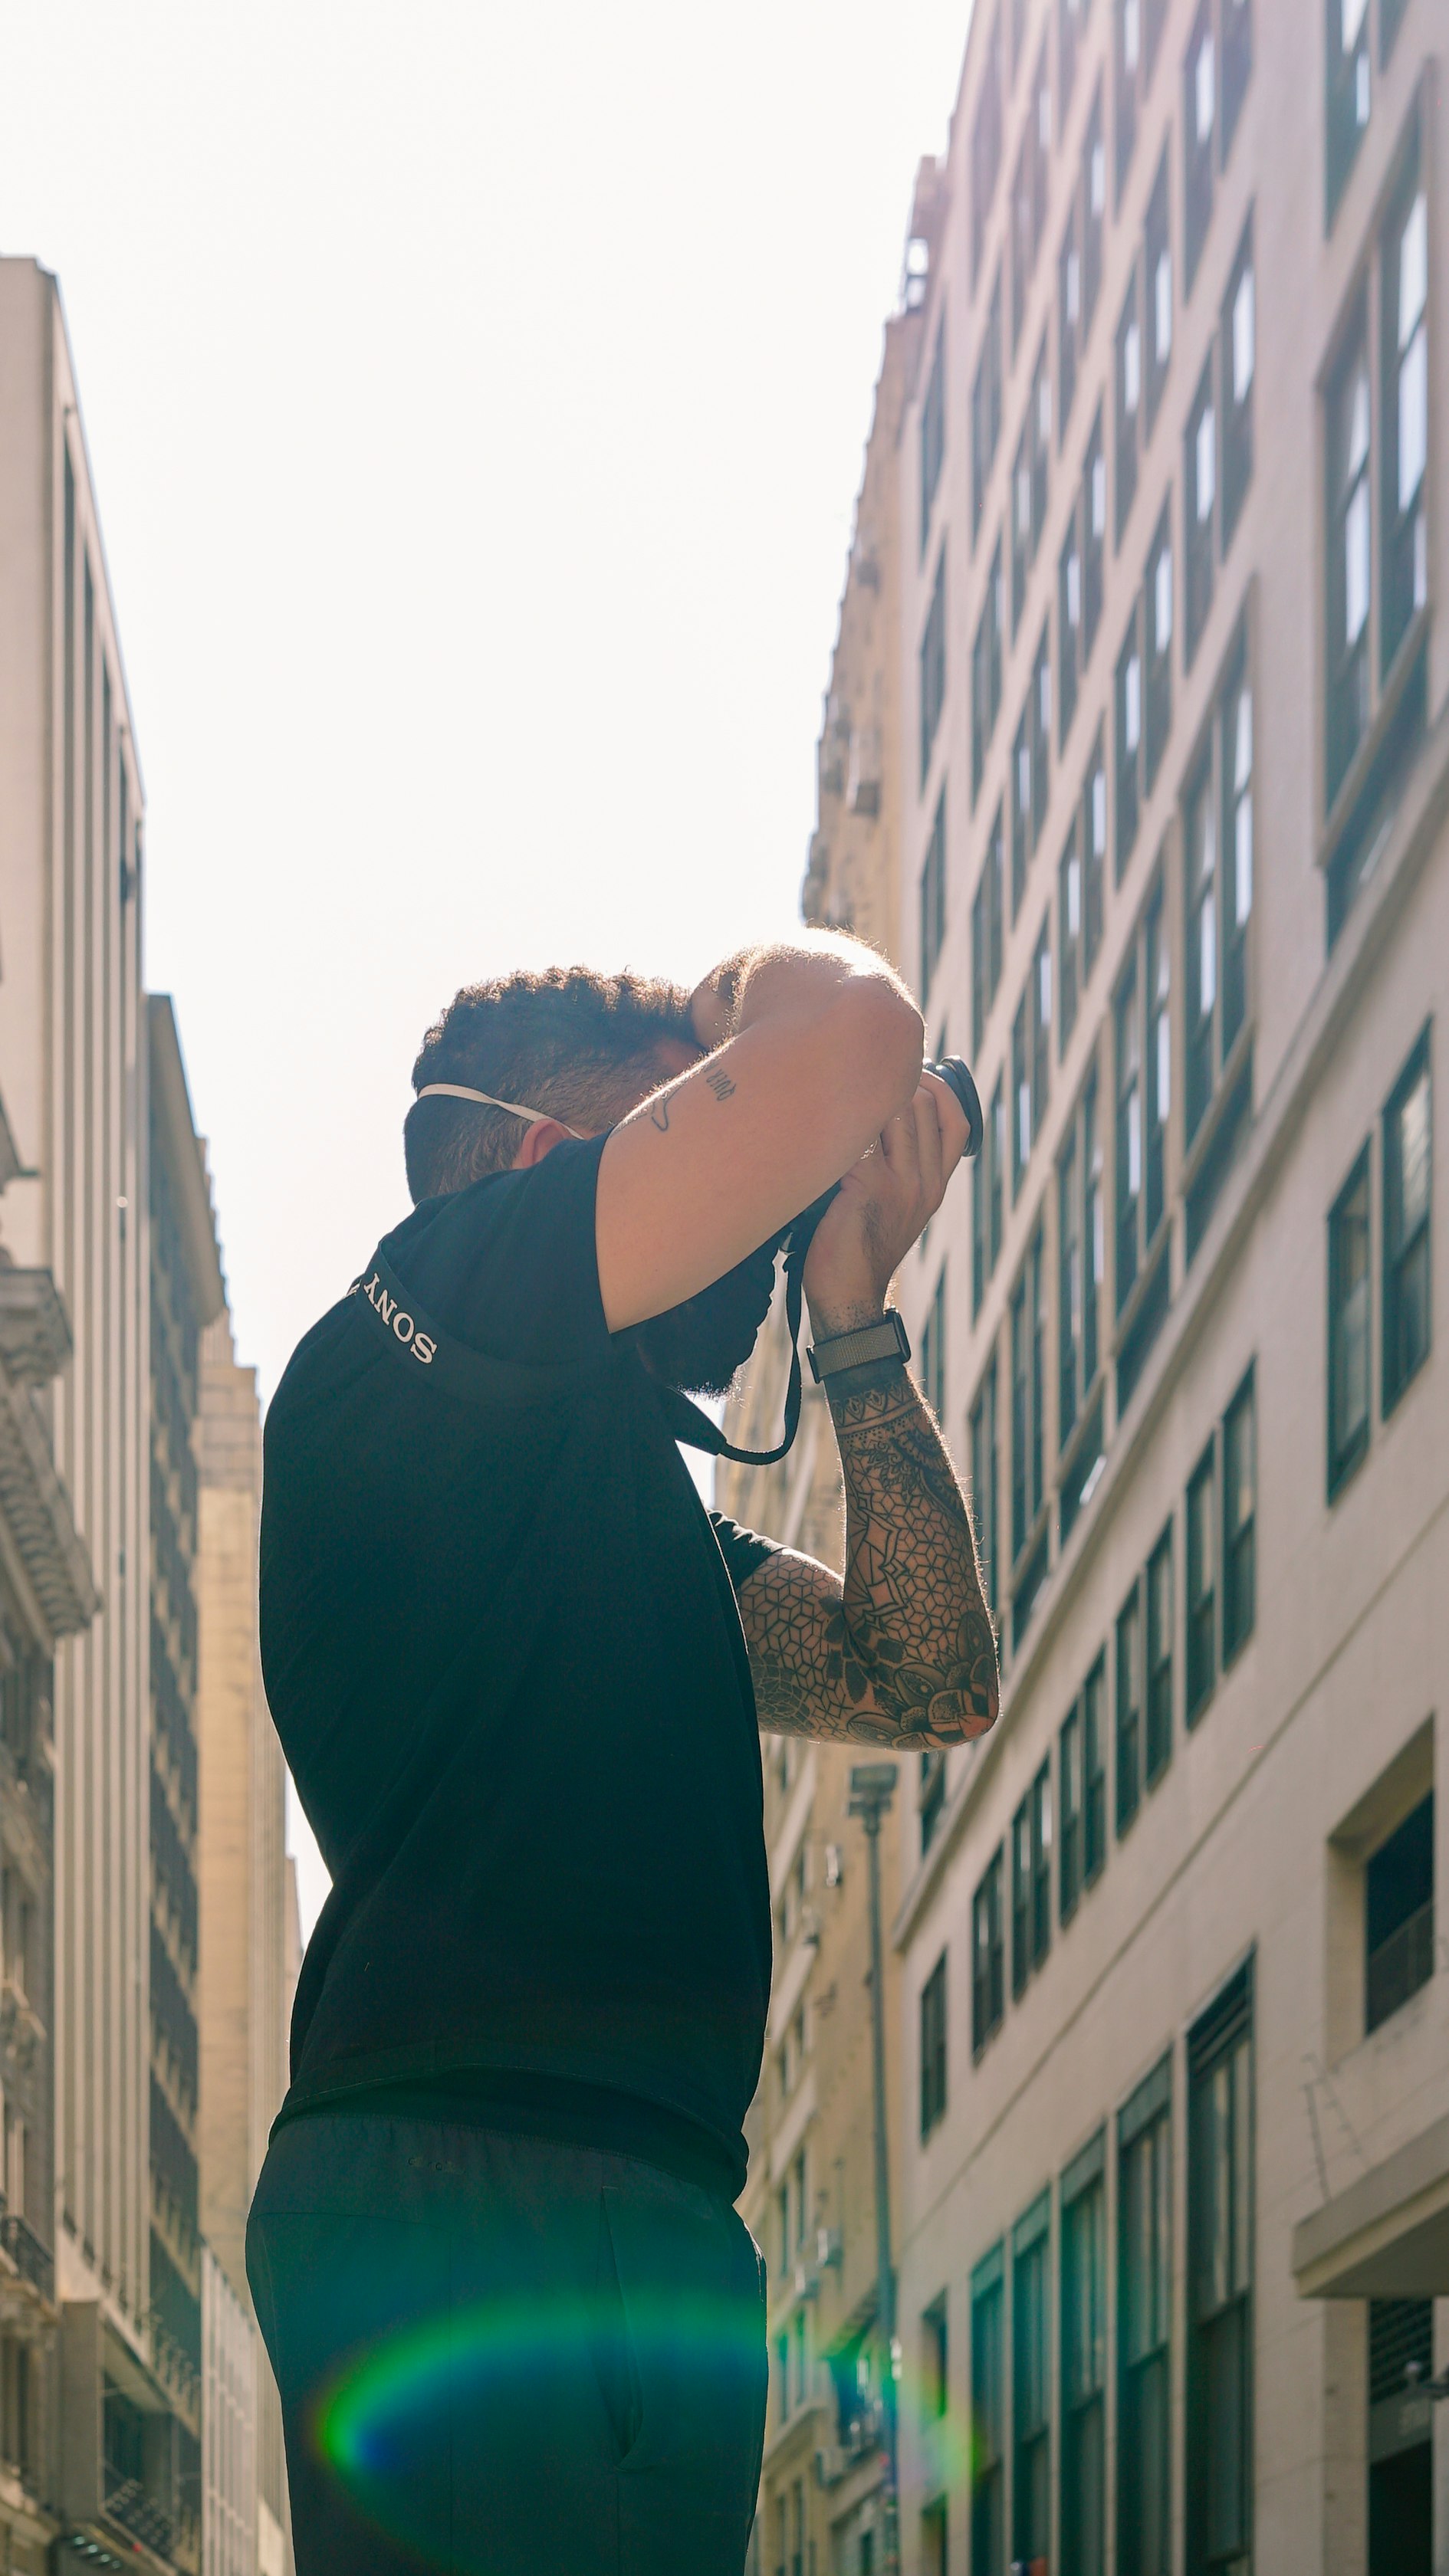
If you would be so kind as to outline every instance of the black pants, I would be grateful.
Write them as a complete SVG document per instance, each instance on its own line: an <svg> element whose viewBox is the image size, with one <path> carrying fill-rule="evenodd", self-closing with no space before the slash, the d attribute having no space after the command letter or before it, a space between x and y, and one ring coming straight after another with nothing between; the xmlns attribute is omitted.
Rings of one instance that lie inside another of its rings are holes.
<svg viewBox="0 0 1449 2576"><path fill-rule="evenodd" d="M248 2227L248 2275L281 2395L298 2576L741 2576L755 2502L765 2415L764 2284L760 2253L737 2214L704 2190L625 2155L425 2120L326 2114L299 2119L277 2134L259 2180Z"/></svg>

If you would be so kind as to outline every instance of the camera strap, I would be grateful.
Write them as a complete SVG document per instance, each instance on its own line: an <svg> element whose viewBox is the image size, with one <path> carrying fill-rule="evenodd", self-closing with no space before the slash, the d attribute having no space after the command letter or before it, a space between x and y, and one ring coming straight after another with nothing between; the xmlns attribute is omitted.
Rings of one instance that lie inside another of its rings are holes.
<svg viewBox="0 0 1449 2576"><path fill-rule="evenodd" d="M780 1462L789 1452L797 1435L802 1403L802 1374L799 1343L803 1308L803 1269L817 1225L837 1193L838 1183L826 1192L792 1224L787 1237L784 1258L785 1284L785 1319L790 1348L790 1364L784 1405L783 1436L776 1448L754 1452L728 1443L722 1429L686 1396L674 1390L659 1389L675 1436L681 1443L735 1463L766 1467Z"/></svg>

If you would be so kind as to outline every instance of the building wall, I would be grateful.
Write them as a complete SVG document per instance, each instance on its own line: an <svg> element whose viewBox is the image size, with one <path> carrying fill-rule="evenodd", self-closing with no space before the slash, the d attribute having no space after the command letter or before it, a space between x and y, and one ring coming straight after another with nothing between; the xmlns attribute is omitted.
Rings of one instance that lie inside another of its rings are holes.
<svg viewBox="0 0 1449 2576"><path fill-rule="evenodd" d="M948 1758L944 1817L925 1860L902 1852L902 2097L917 2085L918 1996L940 1957L948 1960L948 2102L925 2138L906 2125L901 2335L946 2300L950 2385L945 2429L920 2405L903 2419L904 2567L1128 2564L1144 2489L1130 2211L1159 2068L1166 2122L1167 2566L1200 2566L1228 2449L1209 2397L1205 2276L1189 2255L1209 2174L1241 2174L1241 2288L1218 2308L1248 2357L1247 2544L1261 2566L1367 2568L1369 2298L1449 2291L1433 2213L1445 2088L1440 1974L1366 2035L1364 1868L1431 1785L1444 1673L1444 1265L1434 1271L1429 1356L1387 1407L1383 1380L1385 1107L1423 1029L1436 1049L1449 947L1445 441L1449 338L1444 99L1429 8L1365 11L1363 87L1324 58L1351 13L1232 0L1100 0L1079 11L1022 3L975 12L929 256L922 336L945 351L944 456L922 555L902 552L902 700L916 753L903 776L901 950L1003 1116L1000 1243L992 1255L990 1165L952 1193L898 1289L916 1343L932 1307L945 1322L944 1420L991 1552L1006 1685L994 1735ZM1388 538L1406 465L1388 411L1418 299L1385 291L1383 261L1416 121L1427 214L1427 506L1403 640L1391 651ZM1372 1356L1367 1450L1328 1499L1327 1216L1366 1146ZM1335 384L1362 290L1369 296L1369 684L1362 742L1346 750L1330 684L1348 656L1347 533L1326 511L1349 469L1333 438ZM1118 1721L1119 1622L1165 1533L1173 1576L1169 1720L1155 1777L1117 1805L1135 1735ZM1225 1445L1230 1407L1252 1383L1254 1609L1240 1637L1224 1627ZM1212 1685L1188 1709L1188 1486L1212 1457ZM1235 311L1248 247L1254 280L1250 475L1229 526ZM1000 434L973 477L973 405L998 273L1004 313ZM1134 494L1118 520L1116 459L1134 264L1141 354ZM1100 613L1083 652L1093 431L1100 406L1106 473ZM1100 2311L1072 2327L1096 2140L1101 2139ZM1092 2557L1078 2483L1100 2376L1105 2559ZM1369 106L1329 222L1326 94ZM1083 324L1091 120L1102 97L1101 286ZM926 976L919 880L944 813L945 939ZM903 520L921 509L926 360L899 438ZM1046 1904L1013 1977L1013 1854L1020 1818L1023 1856ZM1089 1730L1101 1757L1089 1881L1074 1807ZM1089 888L1093 748L1101 726L1107 773L1100 892ZM1000 2020L990 1995L989 1870L1001 1853L1004 1925ZM1217 823L1211 955L1200 908L1204 774ZM1205 2109L1238 2086L1246 2128L1214 2164ZM1250 2001L1242 2049L1206 2019L1246 1967ZM996 810L1005 842L998 974L987 897ZM1003 2321L1000 2417L986 2364L997 2249ZM985 647L998 535L1004 576L999 688ZM1170 343L1153 369L1159 251L1170 293ZM1042 2514L1030 2503L1037 2407L1044 2423ZM1042 1247L1038 1378L1030 1327L1035 1243ZM992 2549L990 2462L999 2440L1003 2518ZM998 1402L994 1472L983 1404L994 1361ZM992 174L992 60L1000 64L1000 151ZM1092 1280L1099 1305L1095 1361L1081 1351ZM1223 999L1240 956L1244 1007L1236 1030ZM1015 889L1012 808L1026 785ZM1080 1175L1095 1162L1101 1233Z"/></svg>
<svg viewBox="0 0 1449 2576"><path fill-rule="evenodd" d="M773 1737L765 1742L765 1821L775 1919L775 1971L763 2075L749 2123L750 2174L741 2209L766 2254L769 2283L770 2411L752 2560L753 2576L819 2576L884 2554L883 2467L888 2368L878 2295L867 1848L861 1824L849 1814L851 1770L864 1748ZM803 896L808 920L853 930L891 952L899 897L896 830L899 773L897 427L919 336L907 310L888 324L818 755L819 814ZM722 1462L716 1480L721 1510L838 1568L843 1550L843 1501L836 1445L823 1395L807 1382L796 1445L777 1467L753 1469ZM726 1408L732 1443L765 1450L778 1442L790 1358L781 1304L777 1299L750 1370ZM883 1986L888 2068L898 2062L895 1962L888 1950ZM893 2206L899 2219L899 2103L889 2094L887 2163ZM882 1838L884 1920L891 1920L899 1887L895 1839ZM917 1765L900 1765L896 1801L916 1815Z"/></svg>
<svg viewBox="0 0 1449 2576"><path fill-rule="evenodd" d="M226 2271L210 2247L202 2247L201 2290L204 2365L202 2410L204 2426L201 2576L257 2576L255 2425L258 2337L249 2309L234 2292Z"/></svg>
<svg viewBox="0 0 1449 2576"><path fill-rule="evenodd" d="M245 2268L245 2225L250 2199L286 2083L287 2017L285 1934L289 1889L284 1837L284 1765L262 1690L257 1633L257 1555L261 1476L260 1422L255 1373L236 1362L229 1319L223 1312L203 1335L199 1421L201 1533L198 1566L201 1662L198 1714L202 1784L199 1865L202 1910L200 2159L203 2230L248 2318L252 2312ZM279 2405L265 2355L258 2345L256 2364L256 2478L261 2503L280 2539L287 2522Z"/></svg>
<svg viewBox="0 0 1449 2576"><path fill-rule="evenodd" d="M70 1319L75 1354L50 1406L56 1462L95 1568L102 1605L89 1629L62 1646L55 1668L57 1805L56 2118L62 2288L100 2297L125 2337L140 2342L149 2303L147 2132L148 2000L146 1850L147 1283L144 1264L145 1053L140 1010L140 775L64 323L54 281L30 261L0 261L0 333L6 356L0 400L0 808L2 812L6 1007L0 1018L0 1087L37 1172L8 1191L7 1230L18 1260L50 1269Z"/></svg>

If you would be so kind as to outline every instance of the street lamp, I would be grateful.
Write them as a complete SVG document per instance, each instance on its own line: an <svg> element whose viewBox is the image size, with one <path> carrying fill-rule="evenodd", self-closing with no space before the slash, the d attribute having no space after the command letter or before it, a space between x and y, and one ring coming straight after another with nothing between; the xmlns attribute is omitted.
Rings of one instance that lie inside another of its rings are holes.
<svg viewBox="0 0 1449 2576"><path fill-rule="evenodd" d="M885 2451L883 2576L900 2576L897 2482L897 2424L895 2368L895 2312L890 2213L886 2098L884 2008L879 1839L881 1824L893 1801L898 1767L894 1761L853 1765L850 1775L849 1815L861 1818L868 1845L875 2152L874 2169L877 2252L877 2308L886 2350L883 2392Z"/></svg>

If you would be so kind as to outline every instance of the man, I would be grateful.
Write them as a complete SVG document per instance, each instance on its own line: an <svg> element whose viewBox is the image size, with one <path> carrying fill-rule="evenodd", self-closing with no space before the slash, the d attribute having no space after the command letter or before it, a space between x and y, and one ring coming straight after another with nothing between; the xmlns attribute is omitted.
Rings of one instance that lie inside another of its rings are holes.
<svg viewBox="0 0 1449 2576"><path fill-rule="evenodd" d="M913 1750L959 1743L993 1722L998 1672L966 1507L935 1424L907 1376L886 1287L939 1203L966 1136L963 1111L923 1065L920 1015L881 960L849 940L822 937L729 959L691 995L629 977L523 976L463 991L423 1044L404 1138L414 1210L297 1350L268 1414L261 1570L263 1654L270 1707L335 1885L304 1960L292 2033L292 2081L251 2211L248 2268L282 2395L298 2576L446 2569L468 2576L741 2576L765 2422L762 2263L735 2210L769 1995L770 1928L757 1727ZM675 1445L677 1389L723 1389L750 1351L771 1290L774 1239L839 1179L804 1270L815 1350L836 1425L847 1496L846 1578L705 1514Z"/></svg>

